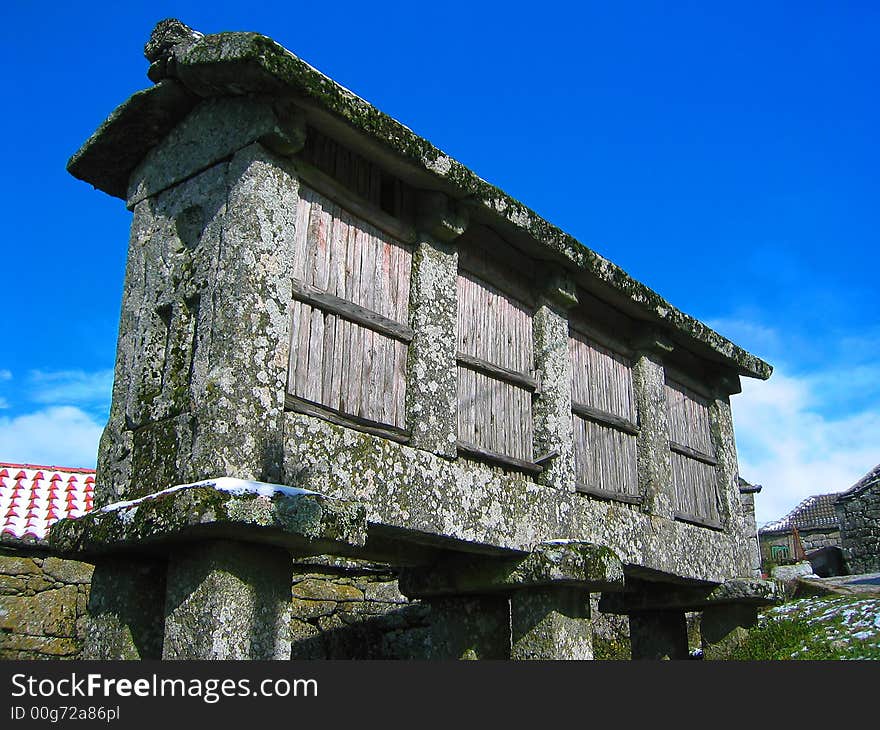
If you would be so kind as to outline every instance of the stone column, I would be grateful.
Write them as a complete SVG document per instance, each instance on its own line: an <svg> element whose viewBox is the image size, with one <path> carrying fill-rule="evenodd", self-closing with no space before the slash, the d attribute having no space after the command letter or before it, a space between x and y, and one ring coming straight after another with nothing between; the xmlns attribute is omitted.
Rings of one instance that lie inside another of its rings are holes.
<svg viewBox="0 0 880 730"><path fill-rule="evenodd" d="M633 381L640 428L637 445L637 457L639 484L644 497L643 509L646 513L670 519L674 518L674 508L667 410L665 391L665 372L660 353L671 351L672 345L657 337L642 337L636 344L636 358L633 370Z"/></svg>
<svg viewBox="0 0 880 730"><path fill-rule="evenodd" d="M410 446L451 458L457 455L457 287L458 259L455 241L465 231L467 220L443 193L426 193L420 196L418 221L419 239L414 250L410 292L410 325L414 332L407 365L406 422L411 434Z"/></svg>
<svg viewBox="0 0 880 730"><path fill-rule="evenodd" d="M710 606L703 610L700 623L701 642L704 659L726 658L729 653L748 638L749 630L757 624L757 618L758 606L753 603L738 603L733 604Z"/></svg>
<svg viewBox="0 0 880 730"><path fill-rule="evenodd" d="M686 620L684 610L667 610L665 611L643 611L630 613L630 636L633 659L685 659L689 657Z"/></svg>
<svg viewBox="0 0 880 730"><path fill-rule="evenodd" d="M158 659L162 657L163 635L163 609L165 601L165 560L126 556L100 558L95 561L87 610L85 637L82 659L124 660Z"/></svg>
<svg viewBox="0 0 880 730"><path fill-rule="evenodd" d="M291 650L290 634L292 561L288 552L280 548L229 541L212 541L179 548L169 561L162 659L289 659Z"/></svg>
<svg viewBox="0 0 880 730"><path fill-rule="evenodd" d="M475 595L482 601L503 601L507 619L503 626L507 649L511 659L592 659L592 627L590 619L589 594L591 590L621 591L624 578L622 563L610 549L593 544L574 541L548 541L535 546L533 551L526 555L492 557L470 554L451 554L432 566L403 569L400 578L400 589L407 597L431 601L438 599L447 600L447 606L466 606ZM472 631L479 626L471 622L462 625L463 630Z"/></svg>
<svg viewBox="0 0 880 730"><path fill-rule="evenodd" d="M571 366L568 347L568 310L577 304L575 284L561 271L553 271L546 275L544 285L533 320L535 365L541 376L541 391L533 402L534 450L536 461L544 468L537 478L540 483L567 491L575 491L575 472L571 402Z"/></svg>
<svg viewBox="0 0 880 730"><path fill-rule="evenodd" d="M556 587L535 590L523 589L511 594L510 603L511 647L510 658L514 660L593 660L592 632L589 593L577 588Z"/></svg>

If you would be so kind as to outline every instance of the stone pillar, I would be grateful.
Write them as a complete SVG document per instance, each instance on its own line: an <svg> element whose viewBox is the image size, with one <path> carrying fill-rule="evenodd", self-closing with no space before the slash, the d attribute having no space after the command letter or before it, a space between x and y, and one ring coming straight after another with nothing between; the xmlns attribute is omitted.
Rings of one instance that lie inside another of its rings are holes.
<svg viewBox="0 0 880 730"><path fill-rule="evenodd" d="M98 559L95 563L87 609L85 640L82 653L82 659L122 660L158 659L162 657L163 635L163 609L165 601L165 561L126 556Z"/></svg>
<svg viewBox="0 0 880 730"><path fill-rule="evenodd" d="M543 292L539 299L533 322L535 365L541 376L541 390L533 402L534 448L536 460L544 468L537 478L540 483L568 491L575 491L575 472L571 402L571 366L568 347L568 309L577 304L576 289L572 281L562 272L553 272L547 275Z"/></svg>
<svg viewBox="0 0 880 730"><path fill-rule="evenodd" d="M400 577L400 589L407 597L431 601L438 599L451 600L450 605L468 606L467 601L475 595L486 601L502 601L505 609L504 636L510 659L592 659L592 631L589 596L591 590L621 591L625 575L620 560L610 549L590 543L573 541L550 541L537 544L527 555L489 556L470 554L450 554L434 565L402 570ZM460 629L470 633L479 627L472 622Z"/></svg>
<svg viewBox="0 0 880 730"><path fill-rule="evenodd" d="M505 597L488 595L474 596L469 595L432 598L424 601L430 608L429 625L419 655L411 658L418 659L447 660L463 659L468 660L504 660L509 658L510 645L509 641L510 627L509 604Z"/></svg>
<svg viewBox="0 0 880 730"><path fill-rule="evenodd" d="M745 524L741 508L738 464L731 407L727 394L717 388L714 397L709 404L709 419L718 464L716 468L720 519L724 530L734 536L741 546L737 553L739 560L737 577L754 577L754 561L755 545L750 526Z"/></svg>
<svg viewBox="0 0 880 730"><path fill-rule="evenodd" d="M215 541L182 548L170 559L167 581L163 659L289 659L291 651L290 633L292 560L288 552L280 548L227 541Z"/></svg>
<svg viewBox="0 0 880 730"><path fill-rule="evenodd" d="M689 657L686 620L684 610L668 610L664 611L644 611L630 613L630 636L633 659L685 659Z"/></svg>
<svg viewBox="0 0 880 730"><path fill-rule="evenodd" d="M633 375L633 381L640 428L637 445L638 473L640 488L644 496L643 509L646 513L670 519L674 517L673 489L669 445L668 420L665 391L665 371L659 352L671 351L671 345L658 338L643 338L637 344Z"/></svg>
<svg viewBox="0 0 880 730"><path fill-rule="evenodd" d="M541 589L524 589L514 592L510 599L511 649L510 660L592 660L593 654L589 593L575 588L556 587Z"/></svg>
<svg viewBox="0 0 880 730"><path fill-rule="evenodd" d="M457 285L458 259L455 241L465 231L467 220L443 193L426 193L420 195L418 220L419 238L413 256L410 292L410 325L414 332L407 365L406 422L411 434L410 446L451 458L457 455Z"/></svg>
<svg viewBox="0 0 880 730"><path fill-rule="evenodd" d="M700 623L701 641L704 659L726 658L729 653L748 638L749 629L757 625L757 618L758 606L753 603L736 603L732 604L709 606L703 610Z"/></svg>
<svg viewBox="0 0 880 730"><path fill-rule="evenodd" d="M100 445L96 505L145 495L168 486L221 475L274 482L281 481L281 441L289 341L289 317L298 183L292 167L270 149L288 153L304 141L303 124L295 113L265 101L244 97L204 100L145 156L130 178L128 200L133 216L119 339L111 416Z"/></svg>

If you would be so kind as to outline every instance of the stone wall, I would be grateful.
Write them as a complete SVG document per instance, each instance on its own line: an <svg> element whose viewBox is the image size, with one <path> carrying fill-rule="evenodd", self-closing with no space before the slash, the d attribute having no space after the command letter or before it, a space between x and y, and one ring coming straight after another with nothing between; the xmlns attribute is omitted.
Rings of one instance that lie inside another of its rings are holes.
<svg viewBox="0 0 880 730"><path fill-rule="evenodd" d="M841 535L841 545L847 567L851 573L864 573L880 571L880 483L875 485L838 502L835 506L839 519Z"/></svg>
<svg viewBox="0 0 880 730"><path fill-rule="evenodd" d="M84 617L88 600L93 568L90 564L53 557L42 551L10 548L0 548L0 659L75 659L79 657L84 636Z"/></svg>
<svg viewBox="0 0 880 730"><path fill-rule="evenodd" d="M801 539L805 550L808 553L826 547L839 547L841 543L841 534L838 528L806 530L800 532Z"/></svg>

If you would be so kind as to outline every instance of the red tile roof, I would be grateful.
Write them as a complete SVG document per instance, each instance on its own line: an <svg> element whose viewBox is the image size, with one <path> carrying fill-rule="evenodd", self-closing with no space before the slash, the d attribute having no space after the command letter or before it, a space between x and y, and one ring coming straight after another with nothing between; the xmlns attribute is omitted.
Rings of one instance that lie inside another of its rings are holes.
<svg viewBox="0 0 880 730"><path fill-rule="evenodd" d="M62 518L81 516L92 510L96 470L0 462L0 539L42 540L53 523Z"/></svg>

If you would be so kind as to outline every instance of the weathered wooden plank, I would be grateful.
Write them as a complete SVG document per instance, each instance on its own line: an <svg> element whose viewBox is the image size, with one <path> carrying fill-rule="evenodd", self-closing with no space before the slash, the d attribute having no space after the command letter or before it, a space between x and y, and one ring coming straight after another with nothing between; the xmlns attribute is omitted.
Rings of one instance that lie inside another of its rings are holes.
<svg viewBox="0 0 880 730"><path fill-rule="evenodd" d="M460 440L457 443L458 452L464 456L514 469L520 471L533 475L539 474L543 469L541 466L533 462L517 459L513 457L488 450L475 444Z"/></svg>
<svg viewBox="0 0 880 730"><path fill-rule="evenodd" d="M293 300L291 308L291 333L288 368L288 373L287 388L288 392L295 392L297 366L299 354L299 332L301 324L303 303Z"/></svg>
<svg viewBox="0 0 880 730"><path fill-rule="evenodd" d="M291 411L324 419L336 424L386 438L401 443L408 443L411 435L405 430L346 413L288 394L285 398L285 409Z"/></svg>
<svg viewBox="0 0 880 730"><path fill-rule="evenodd" d="M581 417L616 429L632 435L637 435L640 430L638 426L628 419L620 417L601 409L594 408L585 404L572 401L572 411L577 415Z"/></svg>
<svg viewBox="0 0 880 730"><path fill-rule="evenodd" d="M298 335L296 369L294 380L294 392L304 392L306 386L309 363L309 345L311 325L311 315L312 309L309 305L301 304L300 309L300 325L298 331Z"/></svg>
<svg viewBox="0 0 880 730"><path fill-rule="evenodd" d="M408 325L402 324L389 319L384 316L298 280L293 280L293 294L295 298L308 304L349 320L383 335L408 343L412 341L413 331Z"/></svg>
<svg viewBox="0 0 880 730"><path fill-rule="evenodd" d="M313 309L311 313L309 349L309 362L302 394L306 398L310 400L321 400L321 377L324 364L323 359L324 352L323 348L324 338L323 326L324 320L324 313L319 309Z"/></svg>
<svg viewBox="0 0 880 730"><path fill-rule="evenodd" d="M613 491L577 482L575 486L576 491L605 500L616 501L637 505L641 504L644 501L642 496Z"/></svg>
<svg viewBox="0 0 880 730"><path fill-rule="evenodd" d="M463 352L457 352L457 361L459 365L482 373L496 379L515 384L532 392L540 392L540 384L536 378L501 366L496 365L481 358L472 356Z"/></svg>
<svg viewBox="0 0 880 730"><path fill-rule="evenodd" d="M696 526L705 527L717 530L723 530L723 525L719 520L689 513L681 511L674 511L674 517L676 520L696 525Z"/></svg>
<svg viewBox="0 0 880 730"><path fill-rule="evenodd" d="M683 444L670 440L669 447L672 451L714 467L718 464L717 459L713 456L691 448Z"/></svg>

